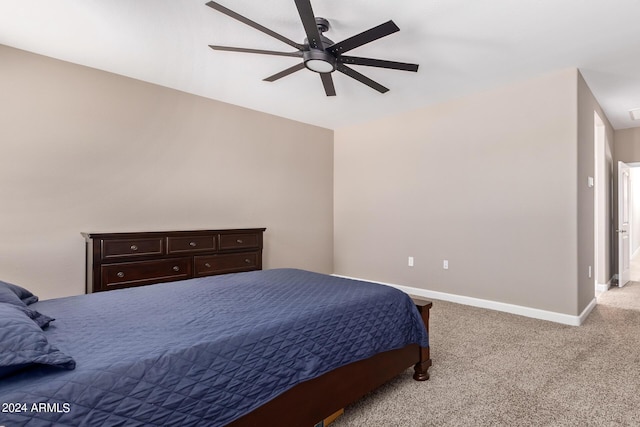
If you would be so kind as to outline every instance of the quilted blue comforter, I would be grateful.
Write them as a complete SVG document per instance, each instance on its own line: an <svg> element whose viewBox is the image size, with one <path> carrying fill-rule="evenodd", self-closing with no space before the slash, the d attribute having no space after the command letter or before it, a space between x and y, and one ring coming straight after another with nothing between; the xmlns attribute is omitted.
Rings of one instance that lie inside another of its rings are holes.
<svg viewBox="0 0 640 427"><path fill-rule="evenodd" d="M56 319L46 331L49 342L76 360L76 369L69 371L48 367L37 367L0 380L0 403L48 403L42 411L0 413L0 425L12 426L112 426L208 426L225 425L303 381L314 378L337 367L412 343L428 346L426 332L415 307L407 295L390 287L291 269L276 269L209 277L37 302L30 307Z"/></svg>

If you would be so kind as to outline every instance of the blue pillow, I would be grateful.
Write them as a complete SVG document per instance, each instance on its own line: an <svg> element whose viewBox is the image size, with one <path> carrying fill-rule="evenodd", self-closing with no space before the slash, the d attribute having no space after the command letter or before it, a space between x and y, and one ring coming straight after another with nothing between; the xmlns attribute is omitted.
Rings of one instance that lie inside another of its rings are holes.
<svg viewBox="0 0 640 427"><path fill-rule="evenodd" d="M41 328L35 323L16 305L5 303L0 303L0 377L8 375L13 372L34 365L47 365L70 370L75 368L75 361L69 356L61 352L54 346L50 344Z"/></svg>
<svg viewBox="0 0 640 427"><path fill-rule="evenodd" d="M47 327L51 321L56 320L28 307L10 287L1 285L8 285L4 282L0 282L0 303L8 304L16 306L22 311L39 326L43 328Z"/></svg>
<svg viewBox="0 0 640 427"><path fill-rule="evenodd" d="M17 285L6 282L0 280L0 288L4 287L9 289L19 297L25 305L29 305L38 301L38 297L34 295L29 291Z"/></svg>

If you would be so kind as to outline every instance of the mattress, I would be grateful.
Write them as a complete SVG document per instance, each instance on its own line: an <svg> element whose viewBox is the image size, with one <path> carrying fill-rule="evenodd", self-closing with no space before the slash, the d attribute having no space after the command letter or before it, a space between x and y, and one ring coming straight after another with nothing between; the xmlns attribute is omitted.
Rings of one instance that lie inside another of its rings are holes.
<svg viewBox="0 0 640 427"><path fill-rule="evenodd" d="M235 420L301 382L317 377L333 369L384 351L400 348L413 343L428 347L428 337L417 309L406 294L391 287L293 269L276 269L208 277L36 302L29 306L55 319L45 331L48 341L77 362L74 370L36 366L0 380L0 403L13 403L12 409L0 412L0 425L15 426L81 425L172 426L220 426Z"/></svg>

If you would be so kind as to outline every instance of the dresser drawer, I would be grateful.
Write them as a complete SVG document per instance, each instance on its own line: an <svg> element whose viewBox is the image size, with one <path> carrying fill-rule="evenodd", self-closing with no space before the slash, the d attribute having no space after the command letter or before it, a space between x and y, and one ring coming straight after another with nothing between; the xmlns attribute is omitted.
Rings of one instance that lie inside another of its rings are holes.
<svg viewBox="0 0 640 427"><path fill-rule="evenodd" d="M220 250L240 249L247 248L255 248L260 246L259 241L259 235L255 233L240 233L236 234L220 234Z"/></svg>
<svg viewBox="0 0 640 427"><path fill-rule="evenodd" d="M167 250L168 254L183 253L190 253L202 251L211 251L216 249L216 235L211 235L207 236L167 237Z"/></svg>
<svg viewBox="0 0 640 427"><path fill-rule="evenodd" d="M162 255L163 251L163 238L140 238L138 239L106 240L108 239L101 240L101 249L102 259L110 259L126 257L145 256L155 256Z"/></svg>
<svg viewBox="0 0 640 427"><path fill-rule="evenodd" d="M244 253L226 254L203 256L196 256L194 260L195 268L195 276L205 276L217 274L255 270L259 268L260 252L242 252Z"/></svg>
<svg viewBox="0 0 640 427"><path fill-rule="evenodd" d="M263 234L266 228L235 228L233 229L211 229L191 230L90 233L82 233L86 242L86 292L90 293L157 283L184 280L199 276L249 271L262 269Z"/></svg>
<svg viewBox="0 0 640 427"><path fill-rule="evenodd" d="M130 287L161 282L179 280L185 279L191 276L191 258L176 258L150 261L129 262L114 264L109 264L101 266L102 280L102 290Z"/></svg>

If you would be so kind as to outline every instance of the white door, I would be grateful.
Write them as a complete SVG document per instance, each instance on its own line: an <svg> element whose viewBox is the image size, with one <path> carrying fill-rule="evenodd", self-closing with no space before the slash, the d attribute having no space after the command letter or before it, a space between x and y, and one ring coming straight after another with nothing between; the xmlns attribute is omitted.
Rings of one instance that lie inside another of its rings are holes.
<svg viewBox="0 0 640 427"><path fill-rule="evenodd" d="M619 161L618 164L618 229L616 230L618 237L618 286L621 287L627 284L630 280L630 240L629 236L630 208L630 167L626 164Z"/></svg>

